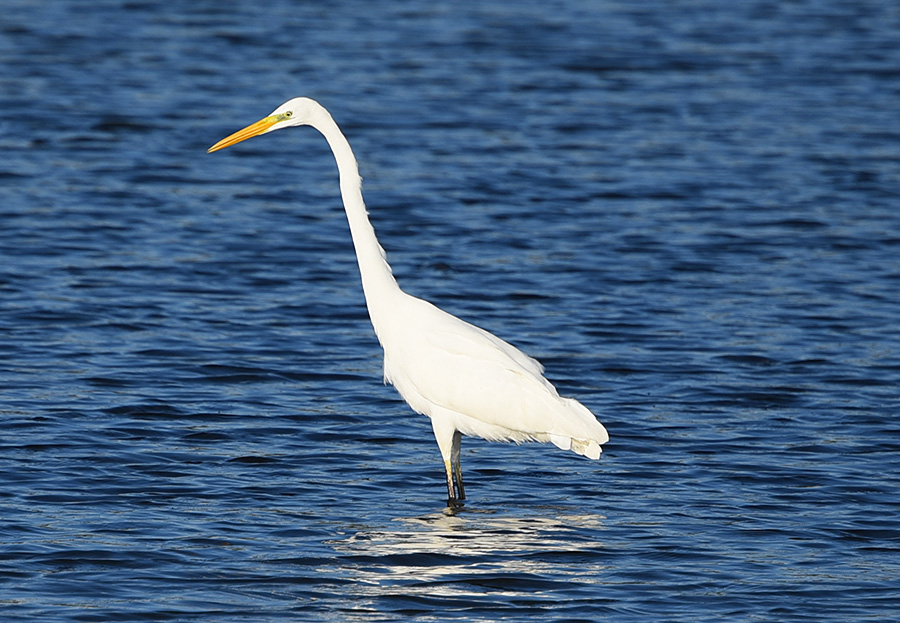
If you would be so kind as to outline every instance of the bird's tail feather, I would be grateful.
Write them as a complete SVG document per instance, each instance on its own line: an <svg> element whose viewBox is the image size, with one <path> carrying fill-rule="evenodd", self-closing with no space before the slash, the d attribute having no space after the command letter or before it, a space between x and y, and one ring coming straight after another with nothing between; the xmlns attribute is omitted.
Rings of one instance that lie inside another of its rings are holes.
<svg viewBox="0 0 900 623"><path fill-rule="evenodd" d="M581 432L566 434L549 434L550 441L560 449L573 451L580 455L593 459L598 459L602 451L601 444L606 443L609 438L607 431L590 410L576 400L568 398L562 398L570 412L574 415L578 422L577 427Z"/></svg>
<svg viewBox="0 0 900 623"><path fill-rule="evenodd" d="M550 441L559 448L565 450L570 450L578 454L591 459L598 459L602 451L600 444L596 441L591 439L588 440L578 439L557 435L550 435Z"/></svg>

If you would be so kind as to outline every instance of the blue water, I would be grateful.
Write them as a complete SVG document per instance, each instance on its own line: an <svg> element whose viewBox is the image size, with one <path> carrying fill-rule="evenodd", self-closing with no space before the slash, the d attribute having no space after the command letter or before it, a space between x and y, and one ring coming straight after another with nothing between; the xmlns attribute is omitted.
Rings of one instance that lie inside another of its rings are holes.
<svg viewBox="0 0 900 623"><path fill-rule="evenodd" d="M514 3L217 1L139 2L5 0L0 23L0 615L3 621L81 622L388 621L894 621L900 608L900 11L894 1L527 1ZM328 145L311 130L287 130L208 156L206 147L298 95L314 96L330 109L358 152L372 219L403 287L509 340L543 361L556 385L594 410L612 434L601 460L593 462L548 446L510 446L465 439L462 452L470 500L460 514L446 513L442 465L426 418L413 414L381 380L380 351L368 321Z"/></svg>

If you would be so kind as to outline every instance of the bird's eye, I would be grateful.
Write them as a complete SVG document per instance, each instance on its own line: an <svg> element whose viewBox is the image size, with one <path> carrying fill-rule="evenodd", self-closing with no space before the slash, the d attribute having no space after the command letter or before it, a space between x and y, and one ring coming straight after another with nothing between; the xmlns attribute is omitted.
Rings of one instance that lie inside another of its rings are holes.
<svg viewBox="0 0 900 623"><path fill-rule="evenodd" d="M285 117L288 118L292 116L293 112L291 111L286 111L284 114Z"/></svg>

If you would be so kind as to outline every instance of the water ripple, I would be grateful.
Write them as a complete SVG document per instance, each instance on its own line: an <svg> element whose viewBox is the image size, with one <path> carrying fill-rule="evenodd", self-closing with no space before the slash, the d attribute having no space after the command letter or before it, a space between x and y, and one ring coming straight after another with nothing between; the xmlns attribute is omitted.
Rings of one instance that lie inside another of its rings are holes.
<svg viewBox="0 0 900 623"><path fill-rule="evenodd" d="M0 425L0 600L6 621L503 621L891 620L900 606L897 520L900 342L897 304L900 176L896 126L900 29L896 9L884 2L713 3L535 2L457 6L411 2L375 7L350 0L338 12L311 3L169 2L163 12L146 3L10 1L0 31L0 124ZM444 512L442 474L428 421L412 414L381 381L380 351L368 322L328 146L310 131L277 133L214 160L203 151L215 140L301 93L325 102L349 136L360 159L371 217L403 287L512 341L543 361L554 383L595 410L612 434L599 463L542 448L464 441L463 450L471 498L461 513Z"/></svg>

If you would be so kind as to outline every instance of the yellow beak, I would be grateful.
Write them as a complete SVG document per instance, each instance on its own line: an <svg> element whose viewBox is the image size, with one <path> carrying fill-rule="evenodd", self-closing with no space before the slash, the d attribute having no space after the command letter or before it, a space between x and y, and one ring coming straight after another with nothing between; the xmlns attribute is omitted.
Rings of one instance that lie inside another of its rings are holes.
<svg viewBox="0 0 900 623"><path fill-rule="evenodd" d="M230 146L250 138L264 133L276 123L281 120L281 116L273 115L262 119L236 132L221 140L208 149L207 153L211 153Z"/></svg>

